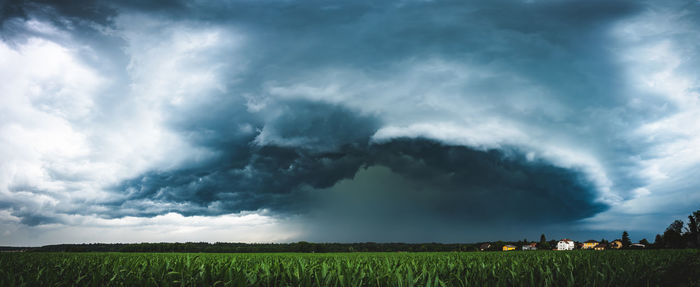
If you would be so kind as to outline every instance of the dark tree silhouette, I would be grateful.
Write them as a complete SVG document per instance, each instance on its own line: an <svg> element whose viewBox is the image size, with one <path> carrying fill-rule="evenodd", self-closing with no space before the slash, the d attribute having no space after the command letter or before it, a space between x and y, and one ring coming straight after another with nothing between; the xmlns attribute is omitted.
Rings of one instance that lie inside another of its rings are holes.
<svg viewBox="0 0 700 287"><path fill-rule="evenodd" d="M696 248L700 247L700 210L697 210L692 214L688 216L689 220L687 231L685 237L686 237L687 245L692 248Z"/></svg>
<svg viewBox="0 0 700 287"><path fill-rule="evenodd" d="M683 248L684 244L682 234L683 227L684 223L680 220L676 220L672 223L671 223L664 233L663 235L664 247L669 248Z"/></svg>
<svg viewBox="0 0 700 287"><path fill-rule="evenodd" d="M551 249L551 245L550 244L546 239L545 234L541 234L539 243L538 244L537 248L541 250L546 250Z"/></svg>
<svg viewBox="0 0 700 287"><path fill-rule="evenodd" d="M654 248L663 248L665 246L664 244L662 235L658 234L657 234L655 238L654 245L653 243Z"/></svg>
<svg viewBox="0 0 700 287"><path fill-rule="evenodd" d="M622 235L622 239L621 239L623 247L624 248L629 247L632 243L629 237L629 235L627 231L623 231Z"/></svg>

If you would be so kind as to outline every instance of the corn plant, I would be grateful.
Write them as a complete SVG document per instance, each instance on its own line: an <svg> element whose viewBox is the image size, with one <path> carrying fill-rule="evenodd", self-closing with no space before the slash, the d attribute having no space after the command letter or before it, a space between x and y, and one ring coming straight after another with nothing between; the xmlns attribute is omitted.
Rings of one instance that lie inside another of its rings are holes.
<svg viewBox="0 0 700 287"><path fill-rule="evenodd" d="M626 251L579 251L559 252L547 251L513 252L393 253L263 254L141 253L0 253L0 286L403 286L640 286L700 286L700 250L630 250Z"/></svg>

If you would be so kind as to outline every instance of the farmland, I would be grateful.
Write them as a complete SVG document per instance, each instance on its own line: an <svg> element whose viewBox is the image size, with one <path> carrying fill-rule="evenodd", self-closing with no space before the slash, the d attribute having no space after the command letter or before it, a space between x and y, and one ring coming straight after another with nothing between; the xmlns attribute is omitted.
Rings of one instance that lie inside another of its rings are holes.
<svg viewBox="0 0 700 287"><path fill-rule="evenodd" d="M0 253L0 286L255 286L523 286L700 286L700 250L624 250L620 251L581 251L559 252L550 251L409 253L327 253L323 254L295 253L217 254L198 253Z"/></svg>

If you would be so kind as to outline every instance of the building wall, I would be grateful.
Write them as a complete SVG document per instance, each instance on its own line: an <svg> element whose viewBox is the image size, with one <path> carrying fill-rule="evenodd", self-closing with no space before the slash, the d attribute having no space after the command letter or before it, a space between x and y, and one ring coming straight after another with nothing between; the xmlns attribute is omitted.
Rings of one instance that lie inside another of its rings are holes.
<svg viewBox="0 0 700 287"><path fill-rule="evenodd" d="M573 242L569 242L569 243L561 241L559 243L558 241L557 248L559 250L572 250L574 249L574 245Z"/></svg>
<svg viewBox="0 0 700 287"><path fill-rule="evenodd" d="M622 245L620 241L614 241L612 242L611 242L609 246L611 247L609 248L619 249L623 246Z"/></svg>
<svg viewBox="0 0 700 287"><path fill-rule="evenodd" d="M585 249L591 249L595 247L598 243L597 242L595 243L584 243L582 248Z"/></svg>

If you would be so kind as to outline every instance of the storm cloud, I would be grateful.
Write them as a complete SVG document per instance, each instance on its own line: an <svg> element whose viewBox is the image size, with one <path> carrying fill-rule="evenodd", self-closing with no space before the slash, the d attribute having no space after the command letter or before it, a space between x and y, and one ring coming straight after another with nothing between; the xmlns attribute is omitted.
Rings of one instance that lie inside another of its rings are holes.
<svg viewBox="0 0 700 287"><path fill-rule="evenodd" d="M138 228L164 219L173 231L173 220L209 227L209 231L249 227L242 218L259 223L272 240L307 239L329 241L339 240L448 241L520 238L545 232L606 235L624 228L645 236L662 229L668 221L696 209L700 199L694 174L700 167L700 88L698 34L700 4L696 1L498 1L97 1L5 1L0 8L0 75L5 83L0 100L0 222L6 231L0 242L19 242L29 234L67 238L62 232L82 228ZM222 217L239 227L221 227Z"/></svg>
<svg viewBox="0 0 700 287"><path fill-rule="evenodd" d="M453 220L496 221L500 220L548 222L565 222L591 216L605 209L605 205L597 199L595 188L580 171L564 169L539 160L532 160L516 150L475 150L463 146L445 145L429 139L398 139L378 144L369 144L369 136L345 144L332 151L319 152L280 146L248 147L245 152L237 152L239 156L205 164L200 167L149 174L125 182L116 189L128 191L129 196L119 204L132 204L140 200L186 203L181 210L167 209L185 214L211 213L216 214L266 209L279 213L303 213L319 208L326 196L324 189L333 189L340 180L351 181L358 172L376 167L388 168L392 173L411 180L412 189L422 190L426 197L436 199L440 205L429 212L442 213ZM394 192L396 202L405 201L408 194ZM380 185L382 189L397 189L398 187ZM149 212L146 208L130 212ZM231 146L245 149L245 146ZM342 123L353 123L347 120Z"/></svg>

